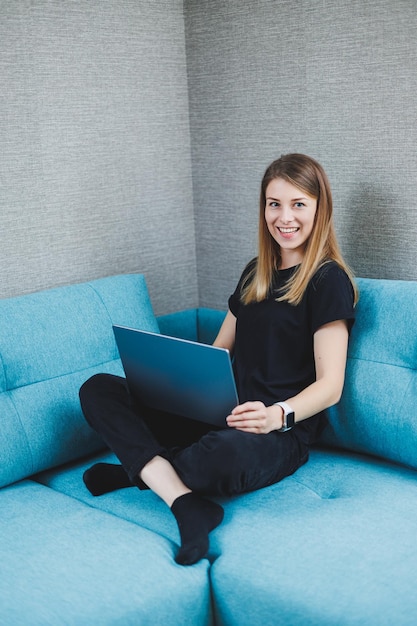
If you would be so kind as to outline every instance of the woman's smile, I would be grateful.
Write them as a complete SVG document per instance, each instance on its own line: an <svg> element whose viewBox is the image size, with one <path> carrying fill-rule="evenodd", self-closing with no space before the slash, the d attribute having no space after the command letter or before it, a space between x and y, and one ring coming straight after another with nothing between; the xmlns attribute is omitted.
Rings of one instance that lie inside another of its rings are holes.
<svg viewBox="0 0 417 626"><path fill-rule="evenodd" d="M291 237L294 233L298 232L299 228L288 228L278 227L279 232L286 238L291 238Z"/></svg>

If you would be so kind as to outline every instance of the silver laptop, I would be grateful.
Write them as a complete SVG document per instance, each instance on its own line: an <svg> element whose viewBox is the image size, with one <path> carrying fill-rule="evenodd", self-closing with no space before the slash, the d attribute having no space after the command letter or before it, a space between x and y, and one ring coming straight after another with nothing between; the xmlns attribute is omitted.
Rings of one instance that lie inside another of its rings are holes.
<svg viewBox="0 0 417 626"><path fill-rule="evenodd" d="M149 332L118 326L113 326L115 336L130 392L148 406L219 426L226 426L225 419L239 402L235 384L229 351L225 349Z"/></svg>

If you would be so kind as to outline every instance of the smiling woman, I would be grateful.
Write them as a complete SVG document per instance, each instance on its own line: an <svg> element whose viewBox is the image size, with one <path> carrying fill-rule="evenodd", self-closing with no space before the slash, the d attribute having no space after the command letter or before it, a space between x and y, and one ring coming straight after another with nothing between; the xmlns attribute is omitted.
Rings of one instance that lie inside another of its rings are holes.
<svg viewBox="0 0 417 626"><path fill-rule="evenodd" d="M265 172L261 185L259 213L259 249L256 267L246 276L242 294L245 304L262 301L267 295L276 270L295 267L280 298L296 305L301 302L307 286L322 264L333 261L345 272L354 288L354 302L358 299L352 273L343 258L337 241L333 220L333 204L330 184L326 174L321 165L311 157L301 154L287 154L271 163ZM296 228L295 234L291 233L291 228ZM311 214L313 223L309 229ZM294 248L297 253L292 255Z"/></svg>
<svg viewBox="0 0 417 626"><path fill-rule="evenodd" d="M276 178L271 181L266 190L265 221L271 235L280 247L281 262L280 269L286 269L300 264L303 258L306 243L312 232L317 206L317 198L312 197L282 178Z"/></svg>
<svg viewBox="0 0 417 626"><path fill-rule="evenodd" d="M123 467L100 465L90 468L84 476L85 483L94 495L125 486L149 487L169 506L178 524L182 544L175 560L184 565L195 563L207 553L210 533L223 519L223 507L204 496L229 496L271 485L296 471L308 458L309 447L317 438L324 410L339 400L343 388L349 332L354 318L355 288L339 252L333 230L331 193L326 176L318 164L305 155L287 155L272 164L266 171L261 187L258 257L248 264L228 302L229 309L214 344L234 354L233 370L240 403L224 419L224 427L218 428L176 415L159 411L145 403L143 397L132 397L125 380L101 373L85 382L80 391L82 407L88 423L98 431L122 463Z"/></svg>

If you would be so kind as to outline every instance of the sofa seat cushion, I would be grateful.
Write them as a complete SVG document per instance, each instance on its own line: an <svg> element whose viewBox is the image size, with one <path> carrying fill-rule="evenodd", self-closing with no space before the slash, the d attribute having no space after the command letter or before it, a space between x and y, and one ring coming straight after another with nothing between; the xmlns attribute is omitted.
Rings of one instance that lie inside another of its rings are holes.
<svg viewBox="0 0 417 626"><path fill-rule="evenodd" d="M313 451L309 462L291 477L274 486L235 498L226 505L225 521L212 540L212 550L219 555L212 565L211 578L216 618L220 624L246 626L320 626L324 624L343 626L412 626L417 614L417 598L413 573L417 570L417 472L368 458L335 451Z"/></svg>
<svg viewBox="0 0 417 626"><path fill-rule="evenodd" d="M43 472L35 476L35 480L52 489L83 502L89 506L129 521L158 534L174 543L177 551L180 540L178 528L174 518L163 501L150 490L140 490L136 487L118 490L98 497L92 496L83 483L82 478L83 472L95 463L102 462L119 464L117 457L110 452L105 452L79 462L70 463L63 467Z"/></svg>
<svg viewBox="0 0 417 626"><path fill-rule="evenodd" d="M326 449L316 449L311 452L310 460L292 476L273 486L237 497L216 499L225 507L225 520L210 536L211 583L218 624L245 626L301 626L329 624L379 626L383 625L410 626L417 611L417 599L414 593L414 580L409 574L417 569L417 472L367 456ZM129 488L97 497L90 496L82 481L82 474L94 461L117 462L113 454L107 453L98 457L40 474L37 479L51 488L74 497L93 507L141 526L177 544L179 540L177 525L163 503L152 492Z"/></svg>
<svg viewBox="0 0 417 626"><path fill-rule="evenodd" d="M82 624L152 626L159 624L200 626L211 624L210 596L207 572L208 562L203 560L192 568L177 565L173 558L175 548L173 544L160 536L127 521L105 513L34 482L25 481L3 489L0 493L0 581L1 624L14 624L78 626Z"/></svg>
<svg viewBox="0 0 417 626"><path fill-rule="evenodd" d="M96 497L91 495L82 481L82 476L85 470L95 463L102 462L119 464L117 457L110 452L105 452L79 462L75 462L63 467L43 472L35 476L35 480L52 489L83 502L91 507L129 521L161 536L173 543L175 556L180 544L180 537L178 527L174 517L160 498L150 490L140 490L136 487L122 489ZM207 557L210 562L216 558L216 554L210 549ZM219 531L218 527L210 535L211 539ZM224 503L225 499L215 498L219 502Z"/></svg>

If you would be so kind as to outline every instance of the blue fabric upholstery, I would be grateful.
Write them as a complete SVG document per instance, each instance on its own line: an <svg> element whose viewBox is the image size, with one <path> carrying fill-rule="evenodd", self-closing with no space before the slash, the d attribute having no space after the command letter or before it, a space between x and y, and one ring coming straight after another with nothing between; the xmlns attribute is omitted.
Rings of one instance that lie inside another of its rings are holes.
<svg viewBox="0 0 417 626"><path fill-rule="evenodd" d="M188 309L186 310L158 317L158 323L160 331L163 334L193 341L198 341L197 314L197 309Z"/></svg>
<svg viewBox="0 0 417 626"><path fill-rule="evenodd" d="M205 308L200 308L196 309L190 309L158 317L158 322L161 333L207 344L211 344L215 339L226 314L225 311L221 311Z"/></svg>
<svg viewBox="0 0 417 626"><path fill-rule="evenodd" d="M376 455L417 469L417 282L368 279L359 279L360 298L357 308L357 319L352 331L344 392L340 403L328 411L329 425L323 436L323 442L352 450Z"/></svg>
<svg viewBox="0 0 417 626"><path fill-rule="evenodd" d="M197 317L198 321L198 340L203 343L210 344L214 341L218 333L218 332L227 312L223 311L215 310L201 307L199 308Z"/></svg>
<svg viewBox="0 0 417 626"><path fill-rule="evenodd" d="M352 625L413 624L409 619L417 610L413 576L409 575L417 563L416 523L417 479L415 471L365 456L327 449L312 450L310 461L291 477L272 487L230 499L217 499L225 509L225 521L211 535L209 559L212 563L210 573L217 623L241 626L311 625L332 624ZM54 470L37 477L44 483L93 507L130 521L177 544L179 540L177 527L161 502L150 492L141 492L135 488L126 489L97 498L91 496L82 484L81 475L89 464L85 462L60 471ZM113 455L107 454L99 460L118 463Z"/></svg>
<svg viewBox="0 0 417 626"><path fill-rule="evenodd" d="M175 549L172 543L158 535L120 518L99 511L40 485L26 481L13 486L4 488L1 493L0 542L0 619L1 625L40 626L122 625L127 626L165 624L198 626L211 624L210 592L207 582L208 561L202 561L192 568L177 566L173 558Z"/></svg>
<svg viewBox="0 0 417 626"><path fill-rule="evenodd" d="M417 611L414 573L417 563L416 520L417 482L416 472L366 457L326 450L313 452L310 461L291 477L274 486L236 499L229 505L221 532L215 536L212 549L220 554L211 567L211 579L218 623L242 626L318 626L323 625L370 626L413 625Z"/></svg>
<svg viewBox="0 0 417 626"><path fill-rule="evenodd" d="M0 411L2 422L0 433L0 486L6 485L49 467L66 462L99 449L103 444L86 425L79 406L78 391L83 381L97 371L122 373L111 324L134 326L158 332L158 327L150 302L144 278L140 275L125 275L96 280L90 283L59 288L16 298L0 300Z"/></svg>
<svg viewBox="0 0 417 626"><path fill-rule="evenodd" d="M175 544L178 549L180 539L177 525L173 516L167 514L166 505L150 490L140 490L136 488L129 488L109 493L99 497L92 496L86 488L82 480L82 474L95 462L120 463L112 453L107 451L81 461L69 464L68 466L43 472L35 476L35 480L57 492L73 497L91 507L137 524L162 536Z"/></svg>
<svg viewBox="0 0 417 626"><path fill-rule="evenodd" d="M78 402L78 388L83 381L97 371L122 372L111 328L113 323L141 327L211 344L226 313L207 309L192 309L154 319L143 276L119 276L0 302L0 480L3 487L0 491L0 623L77 626L81 624L174 624L238 626L334 626L413 626L417 609L413 575L417 568L417 471L416 451L417 283L358 279L361 295L350 345L345 389L340 403L328 411L328 424L308 463L292 476L269 488L229 499L217 499L225 508L225 520L211 535L209 557L192 567L177 566L173 559L180 540L177 525L164 504L151 492L133 487L93 498L82 483L82 472L97 460L118 462L85 423ZM6 486L30 475L30 479Z"/></svg>

